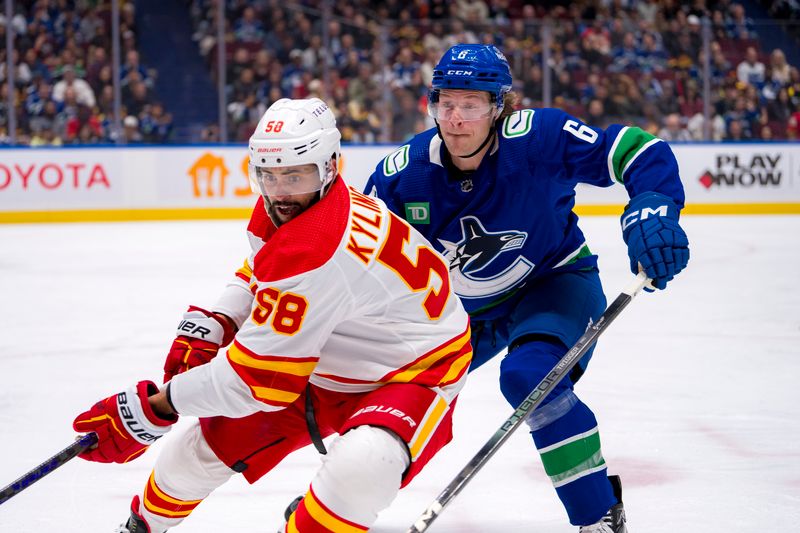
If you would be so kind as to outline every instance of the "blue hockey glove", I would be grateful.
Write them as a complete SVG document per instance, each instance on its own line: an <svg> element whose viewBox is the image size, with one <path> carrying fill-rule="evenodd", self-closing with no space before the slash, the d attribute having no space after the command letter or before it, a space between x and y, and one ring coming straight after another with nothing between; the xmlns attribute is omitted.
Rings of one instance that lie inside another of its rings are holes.
<svg viewBox="0 0 800 533"><path fill-rule="evenodd" d="M639 273L639 264L657 289L664 289L667 283L686 267L689 259L689 245L687 236L679 224L679 211L675 203L667 196L654 192L645 192L631 199L621 218L621 222L624 240L627 245L632 273Z"/></svg>

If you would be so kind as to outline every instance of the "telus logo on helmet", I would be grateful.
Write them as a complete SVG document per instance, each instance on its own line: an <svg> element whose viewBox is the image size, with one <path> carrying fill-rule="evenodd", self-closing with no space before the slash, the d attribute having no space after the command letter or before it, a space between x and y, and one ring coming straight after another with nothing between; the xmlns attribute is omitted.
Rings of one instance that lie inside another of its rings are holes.
<svg viewBox="0 0 800 533"><path fill-rule="evenodd" d="M322 115L325 111L329 109L327 105L323 103L321 105L316 108L311 112L313 116L318 116Z"/></svg>

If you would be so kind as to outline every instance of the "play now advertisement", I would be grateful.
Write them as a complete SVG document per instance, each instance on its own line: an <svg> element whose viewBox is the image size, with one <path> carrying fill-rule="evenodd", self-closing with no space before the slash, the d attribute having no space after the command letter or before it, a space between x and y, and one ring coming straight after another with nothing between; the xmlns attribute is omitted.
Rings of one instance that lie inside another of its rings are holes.
<svg viewBox="0 0 800 533"><path fill-rule="evenodd" d="M42 220L42 214L69 213L74 220L82 220L81 212L105 213L124 212L132 218L172 218L176 212L183 218L207 218L218 212L233 216L244 216L256 199L248 181L246 145L236 146L64 148L0 149L0 221L22 222ZM672 147L678 160L687 199L687 213L751 212L800 213L800 143L754 143L750 144L679 144ZM360 189L377 164L397 147L382 146L344 146L340 170L348 183ZM585 214L610 214L627 202L625 189L618 185L605 189L582 185L577 188L576 210Z"/></svg>

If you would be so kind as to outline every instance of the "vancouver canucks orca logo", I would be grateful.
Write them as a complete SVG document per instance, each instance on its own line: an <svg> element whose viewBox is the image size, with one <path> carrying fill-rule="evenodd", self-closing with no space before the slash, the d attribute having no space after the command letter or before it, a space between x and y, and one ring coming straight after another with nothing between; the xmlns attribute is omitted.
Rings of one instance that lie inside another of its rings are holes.
<svg viewBox="0 0 800 533"><path fill-rule="evenodd" d="M462 298L477 298L491 296L504 292L526 277L535 265L520 255L503 271L487 277L481 277L477 274L493 262L500 254L522 248L528 233L512 230L497 232L489 232L484 228L479 219L473 216L468 216L461 219L462 238L457 244L439 239L444 249L443 255L450 262L450 272L455 292Z"/></svg>

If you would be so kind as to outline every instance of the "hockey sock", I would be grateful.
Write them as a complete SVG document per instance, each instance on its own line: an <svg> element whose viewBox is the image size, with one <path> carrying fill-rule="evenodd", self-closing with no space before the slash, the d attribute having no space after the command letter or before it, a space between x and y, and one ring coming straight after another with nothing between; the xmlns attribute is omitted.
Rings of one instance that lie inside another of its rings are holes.
<svg viewBox="0 0 800 533"><path fill-rule="evenodd" d="M602 455L596 419L591 410L573 393L571 380L567 377L544 399L543 403L529 417L528 421L534 441L540 453L544 467L573 524L580 525L596 522L616 501L606 475L606 465ZM516 408L553 368L567 350L558 340L542 337L522 344L508 354L501 364L501 389L507 400Z"/></svg>

